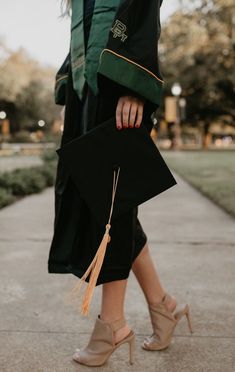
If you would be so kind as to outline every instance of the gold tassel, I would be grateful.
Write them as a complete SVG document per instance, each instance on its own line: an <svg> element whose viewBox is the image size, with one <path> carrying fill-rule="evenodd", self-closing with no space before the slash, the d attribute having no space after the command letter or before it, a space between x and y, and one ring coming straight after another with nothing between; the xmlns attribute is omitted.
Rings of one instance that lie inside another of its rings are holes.
<svg viewBox="0 0 235 372"><path fill-rule="evenodd" d="M90 275L89 281L85 291L82 303L81 310L81 314L88 315L90 305L99 274L103 263L108 243L110 242L111 238L109 232L111 227L111 223L110 225L112 215L114 202L117 186L118 179L120 170L120 167L118 167L117 177L114 169L112 199L109 217L108 223L106 225L106 229L101 242L93 259L91 263L84 274L80 279L80 280L74 287L71 291L71 297L72 299L77 297L80 290L82 284L86 282L85 279Z"/></svg>

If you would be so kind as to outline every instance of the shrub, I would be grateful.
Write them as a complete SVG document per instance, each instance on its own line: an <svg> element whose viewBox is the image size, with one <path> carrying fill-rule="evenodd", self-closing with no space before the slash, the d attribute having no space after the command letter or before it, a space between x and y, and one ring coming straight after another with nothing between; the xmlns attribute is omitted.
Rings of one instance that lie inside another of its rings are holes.
<svg viewBox="0 0 235 372"><path fill-rule="evenodd" d="M58 155L55 150L45 150L43 154L41 155L41 159L45 162L53 162L51 161L56 162L58 159Z"/></svg>
<svg viewBox="0 0 235 372"><path fill-rule="evenodd" d="M55 176L55 168L51 165L47 164L42 166L26 168L27 169L18 169L11 172L5 172L0 175L0 188L5 189L7 192L17 196L22 196L30 194L39 192L48 186L52 186L54 184Z"/></svg>
<svg viewBox="0 0 235 372"><path fill-rule="evenodd" d="M53 162L49 162L37 168L40 168L39 171L44 178L46 183L46 186L49 187L54 185L56 172L56 164Z"/></svg>
<svg viewBox="0 0 235 372"><path fill-rule="evenodd" d="M5 189L0 187L0 208L1 208L12 203L15 199L15 197L9 192Z"/></svg>
<svg viewBox="0 0 235 372"><path fill-rule="evenodd" d="M27 168L16 169L12 171L6 171L0 174L0 208L1 208L11 203L17 199L17 198L42 191L46 187L53 186L55 181L57 160L57 154L53 151L48 151L43 154L44 165L42 165L29 167Z"/></svg>
<svg viewBox="0 0 235 372"><path fill-rule="evenodd" d="M41 191L46 185L46 181L41 172L38 172L37 166L24 169L17 169L11 172L4 172L0 177L0 187L4 187L10 192L14 195L18 196L22 196L30 194Z"/></svg>

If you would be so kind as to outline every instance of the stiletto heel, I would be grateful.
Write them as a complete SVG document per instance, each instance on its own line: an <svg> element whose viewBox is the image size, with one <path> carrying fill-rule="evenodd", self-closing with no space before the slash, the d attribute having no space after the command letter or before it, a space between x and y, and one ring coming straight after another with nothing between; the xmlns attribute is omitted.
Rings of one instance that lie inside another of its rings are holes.
<svg viewBox="0 0 235 372"><path fill-rule="evenodd" d="M129 362L131 365L134 364L134 357L135 343L135 339L134 337L130 339L129 342Z"/></svg>
<svg viewBox="0 0 235 372"><path fill-rule="evenodd" d="M177 306L174 312L169 311L166 306L166 297L170 295L166 294L162 302L157 305L149 305L149 310L152 324L153 328L153 335L146 337L141 347L146 350L162 350L166 348L170 345L175 328L182 316L185 315L187 319L189 329L192 335L193 331L189 309L189 304L181 304Z"/></svg>
<svg viewBox="0 0 235 372"><path fill-rule="evenodd" d="M128 335L117 343L114 342L114 332L121 328L125 326L126 322L124 318L112 322L108 322L100 318L100 315L98 315L94 328L89 341L87 347L81 349L77 349L73 356L73 360L81 364L89 366L100 366L104 364L108 359L113 352L121 345L127 342L129 343L129 358L130 364L134 364L134 356L133 358L134 351L135 337L135 333L131 329Z"/></svg>
<svg viewBox="0 0 235 372"><path fill-rule="evenodd" d="M189 309L189 308L188 306L188 310L185 314L185 315L187 319L188 325L189 331L190 329L191 335L194 331L193 330L192 324L191 317Z"/></svg>
<svg viewBox="0 0 235 372"><path fill-rule="evenodd" d="M181 305L181 308L180 308L176 311L174 315L177 321L178 322L184 314L186 316L189 330L190 330L191 334L193 333L191 318L190 313L189 305L187 304L183 305Z"/></svg>

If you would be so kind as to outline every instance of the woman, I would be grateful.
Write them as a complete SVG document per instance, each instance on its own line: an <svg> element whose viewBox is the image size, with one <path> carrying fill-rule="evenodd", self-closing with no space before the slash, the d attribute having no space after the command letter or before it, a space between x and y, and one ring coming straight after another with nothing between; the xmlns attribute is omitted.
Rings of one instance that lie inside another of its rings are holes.
<svg viewBox="0 0 235 372"><path fill-rule="evenodd" d="M61 146L105 121L113 115L116 117L116 125L119 130L130 130L141 125L144 120L150 133L152 126L151 115L159 105L162 86L162 79L156 59L156 42L160 34L159 12L161 1L150 0L147 10L143 0L111 0L107 1L87 0L75 0L66 2L72 14L70 51L56 78L56 103L65 105L64 129L61 141ZM132 269L142 289L148 305L154 333L144 339L142 346L145 350L160 350L169 346L174 329L182 315L186 315L189 322L189 304L177 306L176 298L167 293L161 282L150 254L146 235L137 217L138 209L134 208L112 224L112 239L96 284L102 284L102 303L101 310L96 320L88 345L82 349L77 349L73 357L76 362L90 366L101 366L115 349L125 342L130 344L130 363L133 363L134 332L126 322L124 314L124 301L127 282L130 270ZM47 271L51 273L71 273L81 278L94 256L103 232L94 220L90 212L59 160L58 163L55 191L55 211L54 234L51 245Z"/></svg>

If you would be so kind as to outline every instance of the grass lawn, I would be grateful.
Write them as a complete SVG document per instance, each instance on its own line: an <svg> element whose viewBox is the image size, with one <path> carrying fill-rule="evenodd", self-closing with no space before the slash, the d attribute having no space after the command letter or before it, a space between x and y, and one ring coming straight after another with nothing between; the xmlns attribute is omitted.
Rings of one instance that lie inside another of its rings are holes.
<svg viewBox="0 0 235 372"><path fill-rule="evenodd" d="M162 149L161 153L169 167L205 195L209 197L213 201L235 217L235 151L219 151L215 150L211 151L163 151Z"/></svg>

